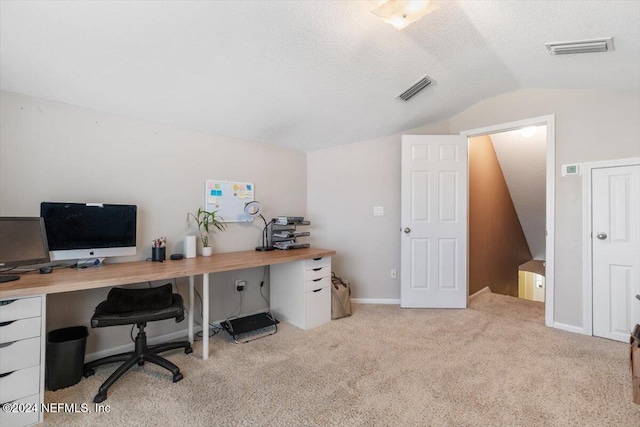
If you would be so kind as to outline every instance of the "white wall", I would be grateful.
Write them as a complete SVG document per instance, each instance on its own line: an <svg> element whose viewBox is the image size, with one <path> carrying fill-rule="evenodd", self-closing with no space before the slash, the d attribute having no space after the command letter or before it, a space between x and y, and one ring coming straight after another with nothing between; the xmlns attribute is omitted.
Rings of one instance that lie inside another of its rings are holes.
<svg viewBox="0 0 640 427"><path fill-rule="evenodd" d="M404 134L456 134L462 131L551 114L556 116L556 173L555 314L555 322L582 328L582 285L581 281L582 255L582 177L561 178L560 165L568 163L640 156L640 95L638 91L579 91L521 90L482 101L447 121L409 131ZM314 232L315 239L321 239L322 246L336 249L335 270L353 282L355 298L399 299L399 280L389 280L389 268L399 268L400 210L399 200L400 184L400 134L370 141L308 153L308 210L315 220L327 226ZM375 204L385 205L385 217L373 217L372 210Z"/></svg>
<svg viewBox="0 0 640 427"><path fill-rule="evenodd" d="M400 245L400 135L395 135L370 141L315 151L307 152L308 178L308 212L312 221L314 241L320 246L337 250L337 255L332 260L332 269L353 284L353 297L366 300L372 299L399 303ZM373 209L376 205L384 208L384 216L373 216ZM433 127L433 133L448 133L448 127ZM397 280L390 277L390 269L396 269L398 276Z"/></svg>
<svg viewBox="0 0 640 427"><path fill-rule="evenodd" d="M263 202L265 216L269 218L281 214L306 215L306 159L305 152L137 120L46 100L2 92L0 98L0 215L38 216L40 201L63 201L138 204L138 251L136 256L114 260L120 262L150 258L150 242L154 237L167 236L168 254L181 251L184 234L195 234L193 229L187 231L186 214L197 210L204 203L204 182L207 178L254 182L256 199ZM211 319L224 319L236 310L240 298L233 288L234 279L249 279L242 311L248 313L267 307L257 288L264 272L261 268L213 275ZM48 299L48 330L73 325L88 325L93 309L106 295L108 288L89 291L51 295ZM262 226L260 221L253 224L229 224L227 231L213 235L214 252L227 252L251 249L259 243ZM129 327L92 330L88 346L90 352L129 342ZM186 328L186 321L176 326L172 320L149 325L150 336ZM187 295L186 279L179 279L181 294ZM263 290L268 298L268 284Z"/></svg>

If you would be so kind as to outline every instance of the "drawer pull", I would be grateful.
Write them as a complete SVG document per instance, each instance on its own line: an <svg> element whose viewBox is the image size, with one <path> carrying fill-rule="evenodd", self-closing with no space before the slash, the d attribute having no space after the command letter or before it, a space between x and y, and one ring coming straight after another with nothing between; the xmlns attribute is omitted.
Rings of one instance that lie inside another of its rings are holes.
<svg viewBox="0 0 640 427"><path fill-rule="evenodd" d="M3 306L8 305L18 300L16 299L11 299L13 300L8 300L0 301L0 306Z"/></svg>
<svg viewBox="0 0 640 427"><path fill-rule="evenodd" d="M318 257L320 258L313 258L314 261L318 261L322 259L322 257Z"/></svg>
<svg viewBox="0 0 640 427"><path fill-rule="evenodd" d="M312 292L316 293L321 291L323 288L319 288L321 289L313 290Z"/></svg>
<svg viewBox="0 0 640 427"><path fill-rule="evenodd" d="M12 372L8 372L6 373L0 374L0 378L3 378L10 375L16 371L10 371Z"/></svg>
<svg viewBox="0 0 640 427"><path fill-rule="evenodd" d="M317 282L323 279L321 278L317 278L319 279L314 279L313 282Z"/></svg>
<svg viewBox="0 0 640 427"><path fill-rule="evenodd" d="M0 327L4 327L9 325L15 322L15 320L12 321L0 322Z"/></svg>
<svg viewBox="0 0 640 427"><path fill-rule="evenodd" d="M0 344L0 349L7 347L8 347L16 342L14 341L10 342Z"/></svg>
<svg viewBox="0 0 640 427"><path fill-rule="evenodd" d="M323 268L321 267L313 269L313 271L319 271Z"/></svg>

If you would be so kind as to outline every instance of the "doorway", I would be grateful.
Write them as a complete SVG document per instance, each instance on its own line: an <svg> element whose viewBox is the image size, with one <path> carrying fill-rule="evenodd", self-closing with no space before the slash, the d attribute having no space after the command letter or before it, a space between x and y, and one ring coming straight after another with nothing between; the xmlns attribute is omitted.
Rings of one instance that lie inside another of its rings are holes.
<svg viewBox="0 0 640 427"><path fill-rule="evenodd" d="M519 297L518 271L535 261L542 266L545 260L546 126L540 125L469 138L469 291L470 295L488 286L492 292L515 297Z"/></svg>
<svg viewBox="0 0 640 427"><path fill-rule="evenodd" d="M555 128L553 114L489 127L461 132L459 136L451 135L402 135L401 200L401 307L416 307L463 308L468 306L467 222L468 216L467 203L468 139L475 136L498 133L530 126L546 126L547 147L546 156L545 222L546 226L545 250L546 256L545 325L554 326L553 306L554 238ZM425 228L418 226L433 223L438 225ZM426 297L429 292L435 294Z"/></svg>
<svg viewBox="0 0 640 427"><path fill-rule="evenodd" d="M544 198L545 202L544 217L544 243L545 272L544 277L545 324L552 327L554 323L554 233L555 155L555 115L549 115L529 119L461 132L469 139L474 137L506 133L512 131L519 131L526 128L543 126L545 130L543 132L546 139L545 166L545 181ZM532 250L537 252L537 248ZM536 256L532 253L532 258Z"/></svg>

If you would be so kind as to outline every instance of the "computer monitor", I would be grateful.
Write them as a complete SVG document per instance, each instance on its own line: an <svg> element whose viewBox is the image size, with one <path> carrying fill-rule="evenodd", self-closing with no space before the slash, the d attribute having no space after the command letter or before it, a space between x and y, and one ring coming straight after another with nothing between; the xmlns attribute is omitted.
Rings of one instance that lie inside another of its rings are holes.
<svg viewBox="0 0 640 427"><path fill-rule="evenodd" d="M43 219L38 217L0 217L0 273L11 270L16 267L41 264L46 263L50 261L49 251L45 229L45 225ZM19 275L8 275L0 274L0 283L21 279Z"/></svg>
<svg viewBox="0 0 640 427"><path fill-rule="evenodd" d="M98 259L109 257L136 255L136 235L137 205L132 205L89 203L41 202L41 215L44 219L49 245L51 261L66 260L81 260Z"/></svg>

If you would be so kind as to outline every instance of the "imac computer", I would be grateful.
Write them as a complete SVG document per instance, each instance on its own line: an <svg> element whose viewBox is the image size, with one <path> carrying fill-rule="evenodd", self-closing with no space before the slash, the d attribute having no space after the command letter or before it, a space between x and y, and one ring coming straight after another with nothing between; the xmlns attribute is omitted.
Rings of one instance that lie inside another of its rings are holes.
<svg viewBox="0 0 640 427"><path fill-rule="evenodd" d="M47 243L44 221L40 218L36 217L0 217L0 283L12 281L20 279L20 275L6 275L1 273L10 271L21 266L28 266L46 263L50 261L49 250Z"/></svg>
<svg viewBox="0 0 640 427"><path fill-rule="evenodd" d="M79 203L41 202L41 216L44 220L49 246L51 261L68 260L78 260L78 266L82 263L86 265L91 259L97 264L105 257L125 256L136 255L136 237L137 205L129 205L93 203Z"/></svg>

